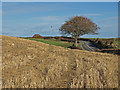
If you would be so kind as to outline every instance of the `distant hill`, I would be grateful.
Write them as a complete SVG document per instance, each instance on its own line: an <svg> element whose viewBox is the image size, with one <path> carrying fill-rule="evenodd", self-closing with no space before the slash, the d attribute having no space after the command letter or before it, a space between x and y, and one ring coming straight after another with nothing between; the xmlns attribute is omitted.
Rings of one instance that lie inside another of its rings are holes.
<svg viewBox="0 0 120 90"><path fill-rule="evenodd" d="M73 50L57 46L54 46L35 41L14 37L6 36L2 36L2 72L3 88L45 88L95 88L117 88L118 86L118 56L116 55L109 54L96 52L92 52L79 50Z"/></svg>

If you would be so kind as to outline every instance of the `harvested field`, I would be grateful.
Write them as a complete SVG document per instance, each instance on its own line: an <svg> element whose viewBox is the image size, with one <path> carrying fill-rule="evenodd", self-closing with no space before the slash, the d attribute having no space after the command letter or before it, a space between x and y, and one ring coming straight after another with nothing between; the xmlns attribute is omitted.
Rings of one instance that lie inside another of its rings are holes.
<svg viewBox="0 0 120 90"><path fill-rule="evenodd" d="M25 39L13 37L5 36L3 36L2 39L2 83L3 81L2 87L5 88L56 88L117 88L118 86L118 56L116 55L108 54L106 53L92 52L81 50L73 50L66 48L66 49L62 47L45 44L41 42L33 41Z"/></svg>

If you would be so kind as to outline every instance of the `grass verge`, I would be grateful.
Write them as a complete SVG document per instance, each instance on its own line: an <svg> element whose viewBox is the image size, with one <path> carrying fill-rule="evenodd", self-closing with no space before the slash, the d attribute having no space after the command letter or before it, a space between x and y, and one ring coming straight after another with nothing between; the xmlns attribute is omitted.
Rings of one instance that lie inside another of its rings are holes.
<svg viewBox="0 0 120 90"><path fill-rule="evenodd" d="M63 47L68 48L68 47L73 45L73 42L71 42L59 41L55 39L49 39L35 38L23 38L26 39L42 42L50 45L60 46ZM78 45L79 48L82 49L83 49L81 45L82 45L81 41Z"/></svg>

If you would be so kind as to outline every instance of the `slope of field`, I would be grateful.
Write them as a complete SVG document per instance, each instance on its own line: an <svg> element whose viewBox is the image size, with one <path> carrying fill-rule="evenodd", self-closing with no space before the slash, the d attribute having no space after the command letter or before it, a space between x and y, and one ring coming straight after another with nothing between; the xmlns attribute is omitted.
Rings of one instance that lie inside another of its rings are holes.
<svg viewBox="0 0 120 90"><path fill-rule="evenodd" d="M92 52L87 51L66 49L62 47L45 44L41 42L33 41L19 38L6 36L2 36L2 76L3 82L2 87L5 88L11 88L9 87L16 88L64 88L104 88L117 88L118 86L118 56L116 55L108 54L104 53Z"/></svg>

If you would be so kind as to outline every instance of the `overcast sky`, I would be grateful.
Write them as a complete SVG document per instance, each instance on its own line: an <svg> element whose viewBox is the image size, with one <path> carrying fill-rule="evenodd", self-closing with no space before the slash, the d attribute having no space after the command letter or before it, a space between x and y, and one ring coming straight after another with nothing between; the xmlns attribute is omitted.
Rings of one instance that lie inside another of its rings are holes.
<svg viewBox="0 0 120 90"><path fill-rule="evenodd" d="M89 18L101 28L99 31L99 35L85 35L81 37L88 37L107 38L118 37L118 3L116 2L83 2L75 2L77 3L69 2L35 2L37 3L29 2L3 2L2 4L3 12L2 10L3 19L2 17L3 25L2 33L3 35L16 36L22 37L28 36L28 37L33 35L37 33L44 36L57 36L61 35L59 31L60 26L67 20L71 17L78 16L84 16Z"/></svg>

